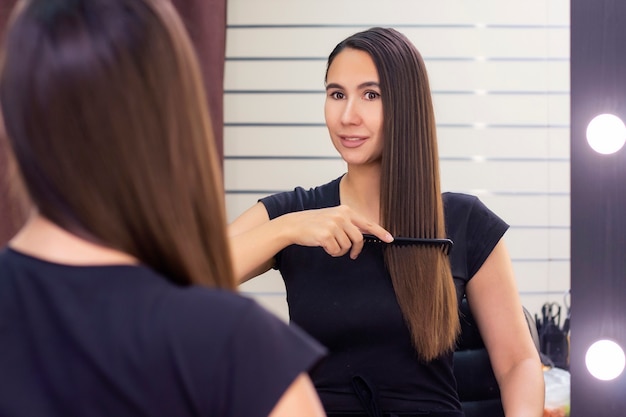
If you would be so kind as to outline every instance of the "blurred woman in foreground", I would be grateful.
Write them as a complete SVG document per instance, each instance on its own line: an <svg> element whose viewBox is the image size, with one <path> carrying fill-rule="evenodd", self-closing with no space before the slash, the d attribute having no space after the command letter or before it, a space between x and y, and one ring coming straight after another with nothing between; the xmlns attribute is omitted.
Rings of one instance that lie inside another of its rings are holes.
<svg viewBox="0 0 626 417"><path fill-rule="evenodd" d="M29 221L0 254L0 415L13 416L320 416L324 413L306 372L321 356L324 349L298 329L289 327L253 302L236 294L226 237L223 192L198 65L185 29L170 2L163 0L31 0L18 3L7 36L0 75L0 99L5 127L21 182L33 208Z"/></svg>

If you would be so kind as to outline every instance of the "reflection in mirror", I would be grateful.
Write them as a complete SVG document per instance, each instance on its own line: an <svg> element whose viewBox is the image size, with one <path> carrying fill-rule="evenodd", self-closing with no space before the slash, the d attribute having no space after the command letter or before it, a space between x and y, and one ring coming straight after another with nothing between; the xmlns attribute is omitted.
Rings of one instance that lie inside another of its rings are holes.
<svg viewBox="0 0 626 417"><path fill-rule="evenodd" d="M512 226L506 237L523 303L530 312L540 315L545 302L556 302L562 306L561 321L566 319L564 296L569 288L569 2L536 0L503 6L496 0L445 3L389 1L383 10L376 1L348 0L339 3L329 0L311 2L232 0L228 2L228 19L225 79L225 185L229 222L260 198L274 192L318 185L336 177L346 169L331 144L323 120L323 78L327 55L338 41L357 31L374 25L395 27L407 35L420 50L427 64L436 108L443 189L476 194ZM287 318L282 280L276 271L271 271L241 287L245 291L282 317Z"/></svg>

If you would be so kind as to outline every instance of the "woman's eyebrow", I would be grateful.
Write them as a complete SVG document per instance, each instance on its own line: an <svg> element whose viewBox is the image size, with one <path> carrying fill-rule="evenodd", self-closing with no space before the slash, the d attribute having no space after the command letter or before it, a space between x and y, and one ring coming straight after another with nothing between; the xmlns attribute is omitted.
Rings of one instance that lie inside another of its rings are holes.
<svg viewBox="0 0 626 417"><path fill-rule="evenodd" d="M376 87L380 88L380 86L379 82L373 81L369 81L367 82L366 82L359 84L358 89L363 89L369 87Z"/></svg>
<svg viewBox="0 0 626 417"><path fill-rule="evenodd" d="M357 89L363 89L369 87L376 87L380 88L380 84L378 82L374 81L369 81L361 83L357 87ZM326 85L326 90L333 89L345 89L344 87L337 83L331 83Z"/></svg>

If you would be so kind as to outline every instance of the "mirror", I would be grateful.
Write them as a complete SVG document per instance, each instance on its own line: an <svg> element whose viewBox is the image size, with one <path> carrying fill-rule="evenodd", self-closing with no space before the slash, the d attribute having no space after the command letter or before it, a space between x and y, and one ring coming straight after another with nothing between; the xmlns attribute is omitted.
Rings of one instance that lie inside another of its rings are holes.
<svg viewBox="0 0 626 417"><path fill-rule="evenodd" d="M391 0L383 8L374 0L319 1L313 2L229 0L225 78L225 133L224 137L226 198L229 221L268 193L322 184L344 173L344 167L331 144L323 122L323 80L326 58L336 43L351 34L371 26L392 26L406 34L423 54L429 73L437 117L443 189L475 194L512 226L505 237L511 253L522 302L530 312L540 314L542 305L548 301L564 305L564 296L570 287L569 239L569 1L533 1L503 5L498 0L483 0L469 3L459 0L443 2ZM242 290L282 317L287 318L282 280L274 270L242 286Z"/></svg>

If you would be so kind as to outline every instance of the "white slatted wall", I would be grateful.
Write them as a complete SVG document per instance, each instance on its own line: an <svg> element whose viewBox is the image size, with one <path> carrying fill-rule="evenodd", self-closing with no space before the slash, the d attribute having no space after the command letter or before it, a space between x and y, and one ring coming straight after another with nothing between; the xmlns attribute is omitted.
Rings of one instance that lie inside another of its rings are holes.
<svg viewBox="0 0 626 417"><path fill-rule="evenodd" d="M506 237L523 303L534 314L546 300L563 302L563 295L569 288L569 0L528 0L521 2L503 2L499 0L384 0L228 0L228 18L225 81L225 187L229 221L269 193L322 184L340 175L346 169L330 143L323 121L324 86L323 81L327 54L346 36L372 26L396 27L413 41L425 59L433 91L438 127L443 189L476 194L512 226ZM245 284L240 288L283 318L287 317L284 288L279 275L274 270Z"/></svg>

